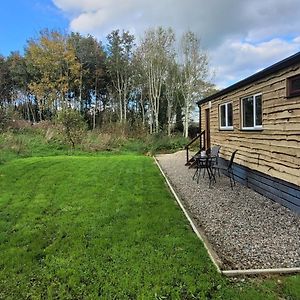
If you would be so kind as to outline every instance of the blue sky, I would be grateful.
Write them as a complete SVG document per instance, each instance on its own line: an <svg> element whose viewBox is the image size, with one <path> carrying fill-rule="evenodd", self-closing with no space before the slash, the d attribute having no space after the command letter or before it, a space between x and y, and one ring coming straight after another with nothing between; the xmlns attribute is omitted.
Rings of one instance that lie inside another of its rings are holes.
<svg viewBox="0 0 300 300"><path fill-rule="evenodd" d="M157 26L172 27L179 36L186 30L192 30L201 38L202 46L207 52L210 58L210 65L213 72L212 80L219 88L223 88L295 53L300 51L300 6L299 0L187 0L162 0L158 1L148 0L10 0L1 2L0 19L0 54L7 55L12 51L18 50L22 52L27 40L36 36L40 30L45 28L62 30L67 32L74 31L84 34L90 34L103 41L106 35L114 29L127 29L139 39L147 28Z"/></svg>
<svg viewBox="0 0 300 300"><path fill-rule="evenodd" d="M63 13L63 12L56 7L51 0L42 0L38 1L34 0L8 0L1 2L0 19L0 54L7 56L12 51L18 51L22 52L27 40L30 38L35 37L41 29L48 28L60 29L64 30L68 29L68 20Z"/></svg>

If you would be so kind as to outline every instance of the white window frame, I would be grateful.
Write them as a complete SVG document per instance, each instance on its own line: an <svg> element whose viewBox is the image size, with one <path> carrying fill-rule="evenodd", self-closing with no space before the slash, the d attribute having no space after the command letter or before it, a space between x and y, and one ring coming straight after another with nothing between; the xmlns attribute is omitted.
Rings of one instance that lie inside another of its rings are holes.
<svg viewBox="0 0 300 300"><path fill-rule="evenodd" d="M233 125L231 126L228 125L228 105L231 104L232 108L232 125L233 123L233 103L231 102L227 102L219 105L219 126L220 130L234 130ZM221 113L221 107L224 106L225 106L225 126L222 126Z"/></svg>
<svg viewBox="0 0 300 300"><path fill-rule="evenodd" d="M241 108L241 128L244 130L261 130L263 127L261 123L261 125L257 125L256 122L256 98L257 96L261 96L261 102L262 100L262 93L258 93L256 94L250 95L246 97L241 98L240 104ZM243 104L243 100L249 98L249 97L253 97L253 120L254 126L250 127L244 127L244 113L243 109L244 105Z"/></svg>

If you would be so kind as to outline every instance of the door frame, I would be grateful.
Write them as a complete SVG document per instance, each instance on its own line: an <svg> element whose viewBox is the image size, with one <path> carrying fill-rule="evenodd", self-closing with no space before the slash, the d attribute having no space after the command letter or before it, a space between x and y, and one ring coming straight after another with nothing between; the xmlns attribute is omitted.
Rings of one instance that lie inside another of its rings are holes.
<svg viewBox="0 0 300 300"><path fill-rule="evenodd" d="M206 108L208 109L205 109L205 138L206 136L205 141L205 148L208 149L211 147L211 142L210 125L210 108Z"/></svg>

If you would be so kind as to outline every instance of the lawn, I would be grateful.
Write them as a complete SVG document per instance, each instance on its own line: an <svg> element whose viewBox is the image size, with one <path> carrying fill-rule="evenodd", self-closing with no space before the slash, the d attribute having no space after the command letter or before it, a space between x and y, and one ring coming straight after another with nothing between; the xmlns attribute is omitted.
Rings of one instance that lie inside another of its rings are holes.
<svg viewBox="0 0 300 300"><path fill-rule="evenodd" d="M288 299L300 299L300 276L293 276L231 281L217 273L203 246L191 229L183 214L168 190L152 158L139 155L119 155L31 157L11 160L0 166L0 299L175 299L276 299L280 297Z"/></svg>

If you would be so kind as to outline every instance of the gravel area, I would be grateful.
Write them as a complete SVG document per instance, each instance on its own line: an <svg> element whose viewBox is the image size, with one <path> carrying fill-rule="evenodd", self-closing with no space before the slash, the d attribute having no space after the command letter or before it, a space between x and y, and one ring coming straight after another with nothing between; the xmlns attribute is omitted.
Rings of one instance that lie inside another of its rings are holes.
<svg viewBox="0 0 300 300"><path fill-rule="evenodd" d="M185 150L172 154L157 155L157 160L187 209L197 224L202 230L215 251L223 263L222 269L242 269L275 268L300 267L300 216L246 187L237 183L233 191L230 186L229 178L224 175L216 176L217 183L213 183L210 189L208 177L201 178L199 184L191 178L196 170L185 167Z"/></svg>

